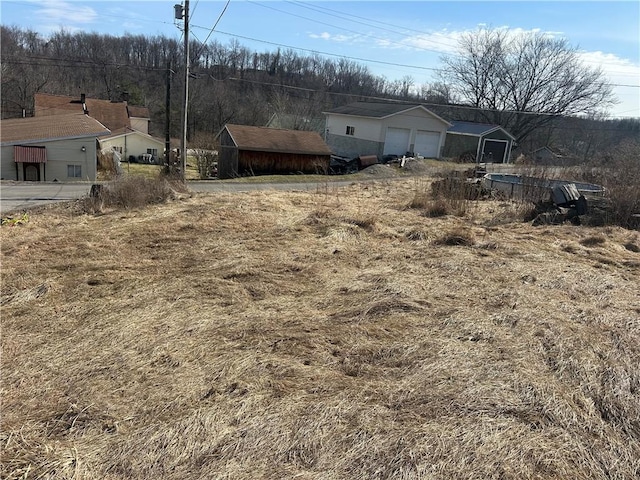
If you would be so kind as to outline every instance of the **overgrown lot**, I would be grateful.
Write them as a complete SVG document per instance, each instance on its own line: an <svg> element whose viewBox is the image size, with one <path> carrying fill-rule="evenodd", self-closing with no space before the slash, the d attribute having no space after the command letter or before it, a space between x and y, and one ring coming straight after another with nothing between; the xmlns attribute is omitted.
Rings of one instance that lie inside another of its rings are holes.
<svg viewBox="0 0 640 480"><path fill-rule="evenodd" d="M427 188L427 180L383 182L307 192L264 192L199 196L134 210L85 215L73 205L60 205L31 213L28 224L2 228L2 414L1 418L2 478L148 479L153 478L313 479L638 478L640 466L640 234L625 229L566 226L534 227L519 220L510 202L469 202L462 216L430 216L415 194Z"/></svg>

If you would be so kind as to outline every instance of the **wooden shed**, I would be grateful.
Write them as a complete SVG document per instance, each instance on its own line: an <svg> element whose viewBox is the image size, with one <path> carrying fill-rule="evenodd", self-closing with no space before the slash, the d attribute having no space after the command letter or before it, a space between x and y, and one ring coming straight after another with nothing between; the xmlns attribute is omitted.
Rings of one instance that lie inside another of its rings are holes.
<svg viewBox="0 0 640 480"><path fill-rule="evenodd" d="M281 174L298 173L327 173L329 166L331 151L319 134L315 132L278 129L263 127L247 126L227 124L217 136L219 144L218 175L221 179L247 175Z"/></svg>

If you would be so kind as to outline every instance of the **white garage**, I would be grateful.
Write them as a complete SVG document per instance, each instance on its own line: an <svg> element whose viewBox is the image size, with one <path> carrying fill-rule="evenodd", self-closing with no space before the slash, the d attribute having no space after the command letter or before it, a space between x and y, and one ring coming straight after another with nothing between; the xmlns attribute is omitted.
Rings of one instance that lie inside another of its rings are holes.
<svg viewBox="0 0 640 480"><path fill-rule="evenodd" d="M447 130L452 125L422 105L396 103L356 102L325 112L326 118L325 139L335 155L352 158L364 155L375 155L379 157L390 155L418 154L430 158L440 158Z"/></svg>
<svg viewBox="0 0 640 480"><path fill-rule="evenodd" d="M414 152L427 158L437 158L439 155L439 149L441 136L439 132L419 130L416 133Z"/></svg>
<svg viewBox="0 0 640 480"><path fill-rule="evenodd" d="M411 130L402 128L388 127L385 139L383 154L386 155L405 155L409 149Z"/></svg>

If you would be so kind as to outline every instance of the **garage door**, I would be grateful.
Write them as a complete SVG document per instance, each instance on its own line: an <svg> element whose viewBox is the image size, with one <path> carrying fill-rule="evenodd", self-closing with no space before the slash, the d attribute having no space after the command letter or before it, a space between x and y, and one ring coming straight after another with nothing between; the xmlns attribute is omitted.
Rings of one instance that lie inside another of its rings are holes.
<svg viewBox="0 0 640 480"><path fill-rule="evenodd" d="M437 158L439 155L439 149L440 133L438 132L417 130L414 150L415 154L418 154L428 158Z"/></svg>
<svg viewBox="0 0 640 480"><path fill-rule="evenodd" d="M490 163L502 163L505 161L505 157L507 145L507 141L486 139L485 138L483 146L483 162Z"/></svg>
<svg viewBox="0 0 640 480"><path fill-rule="evenodd" d="M409 147L410 134L410 130L408 129L389 127L387 130L383 154L386 155L393 154L400 155L404 155L407 151Z"/></svg>

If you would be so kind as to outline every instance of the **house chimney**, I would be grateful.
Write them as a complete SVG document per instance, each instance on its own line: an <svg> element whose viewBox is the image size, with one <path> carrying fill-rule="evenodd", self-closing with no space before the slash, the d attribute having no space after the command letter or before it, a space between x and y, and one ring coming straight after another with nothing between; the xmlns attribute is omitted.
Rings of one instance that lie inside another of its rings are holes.
<svg viewBox="0 0 640 480"><path fill-rule="evenodd" d="M80 97L80 98L82 105L84 114L87 115L89 114L86 104L86 96L83 92Z"/></svg>

